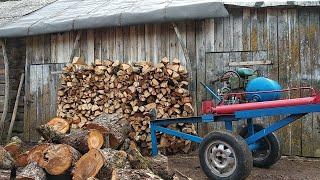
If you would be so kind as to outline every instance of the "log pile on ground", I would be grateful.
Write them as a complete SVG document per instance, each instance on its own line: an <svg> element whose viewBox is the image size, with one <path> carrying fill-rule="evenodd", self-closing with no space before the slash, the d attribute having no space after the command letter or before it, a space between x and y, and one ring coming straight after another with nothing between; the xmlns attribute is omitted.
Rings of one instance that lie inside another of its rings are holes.
<svg viewBox="0 0 320 180"><path fill-rule="evenodd" d="M61 131L56 125L50 121L46 124L39 126L36 130L43 136L43 140L36 145L24 151L20 148L8 148L7 151L4 147L12 147L13 142L18 142L22 143L18 140L9 143L3 147L0 146L0 179L20 179L45 180L48 176L60 178L63 176L70 177L74 180L82 180L95 179L106 180L111 179L115 180L130 179L142 179L157 180L161 179L170 180L174 178L174 173L169 169L168 158L162 154L155 157L144 157L140 152L136 143L128 138L129 131L120 131L125 127L129 126L129 122L122 120L122 115L103 113L89 124L82 129L71 129ZM117 127L119 130L111 130L112 126ZM13 149L21 149L18 151L10 151Z"/></svg>
<svg viewBox="0 0 320 180"><path fill-rule="evenodd" d="M161 62L155 65L146 61L130 64L122 63L118 61L107 61L96 60L94 65L87 65L76 63L77 59L76 57L74 63L69 65L64 69L62 76L61 86L58 91L57 105L58 104L57 116L67 120L69 122L72 129L80 129L103 125L95 124L94 119L103 113L112 114L123 114L122 121L129 121L132 130L129 134L130 139L135 141L145 155L151 147L151 138L149 126L150 122L153 118L171 118L192 116L194 112L191 102L190 94L188 90L187 71L185 67L181 65L179 59L174 59L171 64L167 58L163 58ZM160 143L160 148L165 149L165 153L175 153L180 151L187 152L190 150L191 142L170 136L157 134L157 138ZM192 134L196 133L194 125L181 123L170 126L170 128ZM111 145L118 146L119 139L112 139L117 142L110 141ZM119 130L117 128L110 128L106 127L107 131Z"/></svg>

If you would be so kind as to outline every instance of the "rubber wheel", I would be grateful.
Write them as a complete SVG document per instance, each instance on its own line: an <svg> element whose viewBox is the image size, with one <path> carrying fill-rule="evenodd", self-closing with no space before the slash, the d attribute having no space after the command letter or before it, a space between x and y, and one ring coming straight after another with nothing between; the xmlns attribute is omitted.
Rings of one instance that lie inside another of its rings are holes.
<svg viewBox="0 0 320 180"><path fill-rule="evenodd" d="M241 136L235 136L227 132L223 132L215 131L217 132L212 132L205 136L203 140L200 145L199 152L199 156L200 164L202 169L209 179L230 180L234 180L245 179L250 173L253 166L252 160L252 156L248 146L245 141Z"/></svg>
<svg viewBox="0 0 320 180"><path fill-rule="evenodd" d="M281 157L281 149L279 141L277 137L274 133L271 133L256 142L256 143L260 144L261 148L258 150L253 150L252 152L253 160L253 164L254 166L263 168L267 168L271 166L277 162ZM249 128L245 127L240 130L239 135L244 138L248 138L248 129ZM254 124L254 131L257 132L264 129L264 127L263 126L258 124Z"/></svg>

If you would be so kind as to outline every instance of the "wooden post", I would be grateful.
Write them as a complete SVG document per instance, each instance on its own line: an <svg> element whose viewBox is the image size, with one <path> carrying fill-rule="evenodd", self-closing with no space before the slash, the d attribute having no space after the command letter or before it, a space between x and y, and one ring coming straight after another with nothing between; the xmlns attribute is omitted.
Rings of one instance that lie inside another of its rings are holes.
<svg viewBox="0 0 320 180"><path fill-rule="evenodd" d="M2 141L4 129L4 125L6 117L8 111L9 95L9 72L8 59L6 50L4 41L2 40L0 40L0 44L2 47L3 56L4 60L5 72L5 91L4 104L3 111L0 122L0 141Z"/></svg>
<svg viewBox="0 0 320 180"><path fill-rule="evenodd" d="M80 38L81 38L82 31L78 31L73 45L73 49L72 49L70 58L69 63L72 63L73 59L74 58L76 49L79 47Z"/></svg>
<svg viewBox="0 0 320 180"><path fill-rule="evenodd" d="M190 59L188 50L184 43L180 32L176 24L174 23L172 23L172 25L174 29L178 39L181 47L183 51L186 61L186 67L189 74L188 75L188 79L191 84L192 80L192 72Z"/></svg>
<svg viewBox="0 0 320 180"><path fill-rule="evenodd" d="M14 106L13 113L12 115L10 124L7 136L7 143L10 140L12 133L13 126L15 121L18 108L19 100L24 80L24 73L22 73L20 79L20 81L17 94L16 97L15 103Z"/></svg>

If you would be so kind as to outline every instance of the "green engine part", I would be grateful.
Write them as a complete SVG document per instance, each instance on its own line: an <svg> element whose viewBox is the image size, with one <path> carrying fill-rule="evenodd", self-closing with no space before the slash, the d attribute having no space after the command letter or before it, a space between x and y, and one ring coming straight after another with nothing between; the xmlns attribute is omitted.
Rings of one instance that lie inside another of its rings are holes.
<svg viewBox="0 0 320 180"><path fill-rule="evenodd" d="M246 77L251 76L255 74L255 71L253 69L249 68L237 68L236 71L241 77Z"/></svg>

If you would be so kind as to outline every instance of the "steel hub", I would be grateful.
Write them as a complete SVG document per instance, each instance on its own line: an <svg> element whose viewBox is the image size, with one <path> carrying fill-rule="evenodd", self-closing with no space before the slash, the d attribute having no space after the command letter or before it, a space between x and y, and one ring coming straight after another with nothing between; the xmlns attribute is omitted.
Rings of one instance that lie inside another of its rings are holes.
<svg viewBox="0 0 320 180"><path fill-rule="evenodd" d="M236 167L236 159L234 151L229 144L226 143L221 141L213 141L208 147L206 151L206 161L213 173L221 177L226 177L233 173L235 171Z"/></svg>

